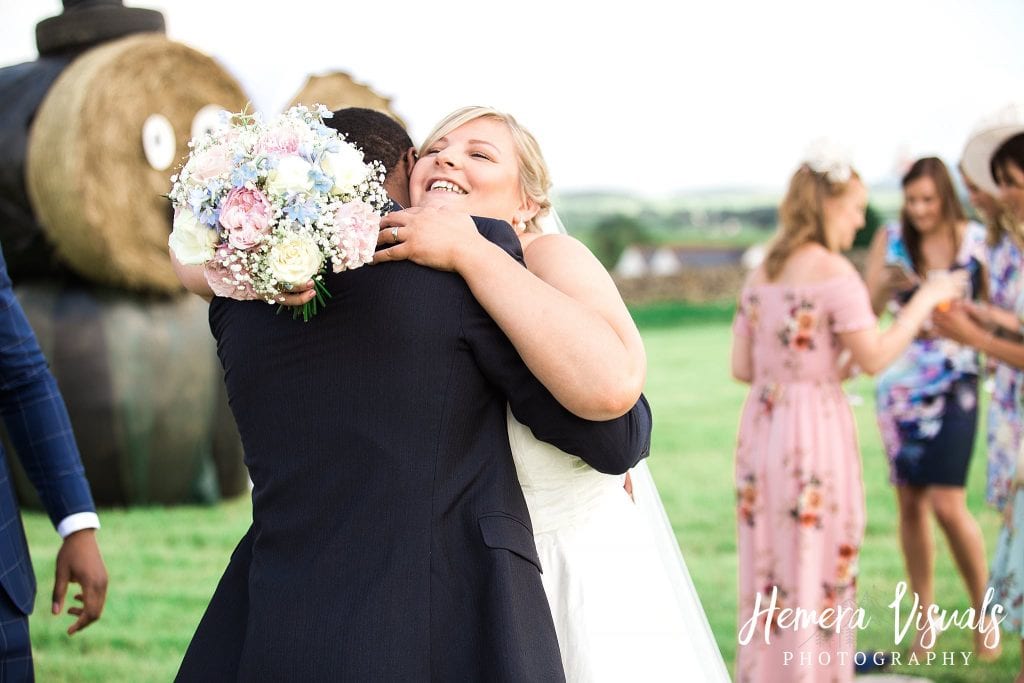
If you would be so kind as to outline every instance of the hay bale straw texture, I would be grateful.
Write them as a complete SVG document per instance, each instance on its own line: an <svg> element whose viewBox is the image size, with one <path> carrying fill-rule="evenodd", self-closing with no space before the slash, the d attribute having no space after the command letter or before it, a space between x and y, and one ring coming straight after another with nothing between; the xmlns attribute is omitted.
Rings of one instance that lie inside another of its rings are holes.
<svg viewBox="0 0 1024 683"><path fill-rule="evenodd" d="M391 110L391 99L377 93L368 86L357 82L345 72L332 72L319 75L310 75L300 90L293 98L289 107L301 104L311 107L316 104L322 104L332 111L349 107L361 107L376 110L389 115L405 127L405 122Z"/></svg>
<svg viewBox="0 0 1024 683"><path fill-rule="evenodd" d="M182 289L169 262L167 239L171 229L171 207L165 196L171 187L169 178L180 163L166 170L155 170L147 162L142 143L142 125L151 114L162 114L171 122L175 135L175 158L185 161L195 113L210 103L232 111L240 111L248 101L240 85L210 57L156 33L146 33L120 39L85 52L66 69L45 98L30 132L26 174L29 197L41 225L66 264L93 282L136 291L171 293Z"/></svg>

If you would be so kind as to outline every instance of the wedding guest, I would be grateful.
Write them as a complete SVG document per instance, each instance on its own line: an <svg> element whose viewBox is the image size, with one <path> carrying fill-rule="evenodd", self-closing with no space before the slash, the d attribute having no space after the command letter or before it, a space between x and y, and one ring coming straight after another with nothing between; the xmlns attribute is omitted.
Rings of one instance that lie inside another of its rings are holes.
<svg viewBox="0 0 1024 683"><path fill-rule="evenodd" d="M863 227L867 188L847 161L823 147L796 170L779 210L780 226L763 264L751 273L741 293L733 328L732 374L751 387L741 416L736 455L739 569L739 645L735 677L741 683L789 681L797 674L786 653L811 664L799 667L802 681L849 681L854 677L855 628L844 622L840 632L813 624L794 628L770 622L764 615L773 598L778 609L855 608L858 557L864 533L865 503L855 425L841 382L840 352L846 348L858 367L872 374L881 371L908 347L937 303L959 296L966 279L963 273L930 279L918 289L886 332L879 331L866 286L851 263L838 252L851 246L856 232Z"/></svg>
<svg viewBox="0 0 1024 683"><path fill-rule="evenodd" d="M22 465L39 494L47 513L63 540L56 559L56 576L52 594L51 608L53 615L62 612L69 582L79 583L82 592L74 598L81 604L67 609L76 619L67 630L70 636L99 619L105 603L108 576L94 535L99 523L64 402L22 309L14 295L2 252L0 252L0 412ZM36 581L19 513L13 482L8 473L7 455L0 444L0 636L0 681L32 681L34 672L29 635L28 615L32 612L36 595Z"/></svg>
<svg viewBox="0 0 1024 683"><path fill-rule="evenodd" d="M934 514L946 537L974 608L980 610L987 581L984 541L978 523L967 508L965 483L976 431L978 398L978 357L973 349L925 332L878 378L876 408L882 439L890 464L890 481L896 488L899 516L899 536L910 587L927 607L935 601L934 586L935 549L930 520ZM967 220L945 164L936 157L918 159L902 178L904 199L899 221L888 224L873 239L866 266L866 281L876 315L886 308L896 315L910 295L932 272L960 268L979 273L975 280L982 282L982 265L986 260L986 229L981 224ZM910 650L920 655L934 645L933 631L925 626L918 631ZM983 650L982 635L976 632L975 650Z"/></svg>
<svg viewBox="0 0 1024 683"><path fill-rule="evenodd" d="M1024 683L1024 532L1024 474L1021 462L1022 441L1016 432L1017 443L1011 444L1009 434L999 441L995 461L991 450L989 462L989 500L1003 511L1003 522L990 572L990 582L996 601L1001 604L1006 614L1002 624L1005 631L1021 639L1022 666L1015 683ZM964 154L965 167L980 187L995 187L1015 226L1013 236L1005 236L1016 246L1020 227L1024 222L1024 114L1024 110L1017 110L1017 116L974 134L965 147ZM966 303L934 318L941 333L975 348L1013 369L1024 369L1024 344L1021 337L1021 322L1024 318L1024 293L1019 292L1013 306L1017 319ZM1021 410L1021 385L1013 384L1016 393L1008 400L1018 414ZM1020 425L1019 414L1012 424Z"/></svg>

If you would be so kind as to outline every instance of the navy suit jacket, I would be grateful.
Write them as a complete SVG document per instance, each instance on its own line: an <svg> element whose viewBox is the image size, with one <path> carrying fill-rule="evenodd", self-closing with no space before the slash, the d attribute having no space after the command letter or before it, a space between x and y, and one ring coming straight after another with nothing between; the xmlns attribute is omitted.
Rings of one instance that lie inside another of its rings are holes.
<svg viewBox="0 0 1024 683"><path fill-rule="evenodd" d="M513 347L458 275L399 261L360 269L327 280L333 296L325 310L305 325L263 303L214 299L209 315L253 483L253 526L235 553L179 670L180 681L468 681L562 681L564 676L528 514L511 455L506 424L506 406L539 437L607 472L624 472L649 451L650 409L643 399L627 416L607 422L584 421L563 409L526 368ZM481 233L521 259L520 243L506 223L477 218Z"/></svg>
<svg viewBox="0 0 1024 683"><path fill-rule="evenodd" d="M63 399L22 309L14 295L3 254L0 250L0 414L22 465L36 489L54 525L70 514L95 510ZM5 451L0 444L0 586L23 613L31 613L34 601L36 584Z"/></svg>

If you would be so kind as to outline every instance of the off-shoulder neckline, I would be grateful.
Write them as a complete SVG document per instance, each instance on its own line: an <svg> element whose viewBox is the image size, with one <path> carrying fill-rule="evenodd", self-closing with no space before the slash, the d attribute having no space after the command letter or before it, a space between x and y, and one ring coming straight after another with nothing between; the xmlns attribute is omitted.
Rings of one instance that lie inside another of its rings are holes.
<svg viewBox="0 0 1024 683"><path fill-rule="evenodd" d="M779 289L803 289L816 288L852 278L861 279L859 273L855 272L839 274L824 279L811 282L795 283L770 282L763 282L745 285L744 289L756 289L760 288Z"/></svg>

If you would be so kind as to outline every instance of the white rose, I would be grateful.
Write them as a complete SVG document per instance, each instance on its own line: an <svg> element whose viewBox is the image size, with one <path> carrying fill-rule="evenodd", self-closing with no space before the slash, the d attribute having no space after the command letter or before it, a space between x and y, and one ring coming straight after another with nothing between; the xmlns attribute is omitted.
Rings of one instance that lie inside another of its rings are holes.
<svg viewBox="0 0 1024 683"><path fill-rule="evenodd" d="M302 235L292 234L287 236L271 248L268 258L268 266L273 277L281 283L303 283L309 280L320 271L324 258L316 243L311 239Z"/></svg>
<svg viewBox="0 0 1024 683"><path fill-rule="evenodd" d="M334 180L334 185L331 191L332 194L341 194L348 193L365 180L370 170L364 159L362 152L352 146L345 144L339 152L328 152L323 155L321 161L321 167L325 174Z"/></svg>
<svg viewBox="0 0 1024 683"><path fill-rule="evenodd" d="M181 209L176 213L173 223L173 230L168 239L168 243L178 261L184 265L196 265L204 263L214 257L214 248L218 241L218 233L199 222L191 211L187 209Z"/></svg>
<svg viewBox="0 0 1024 683"><path fill-rule="evenodd" d="M267 188L272 193L281 195L291 192L298 193L302 192L309 193L314 186L309 174L313 166L299 156L291 155L281 158L278 162L277 168L268 173Z"/></svg>

